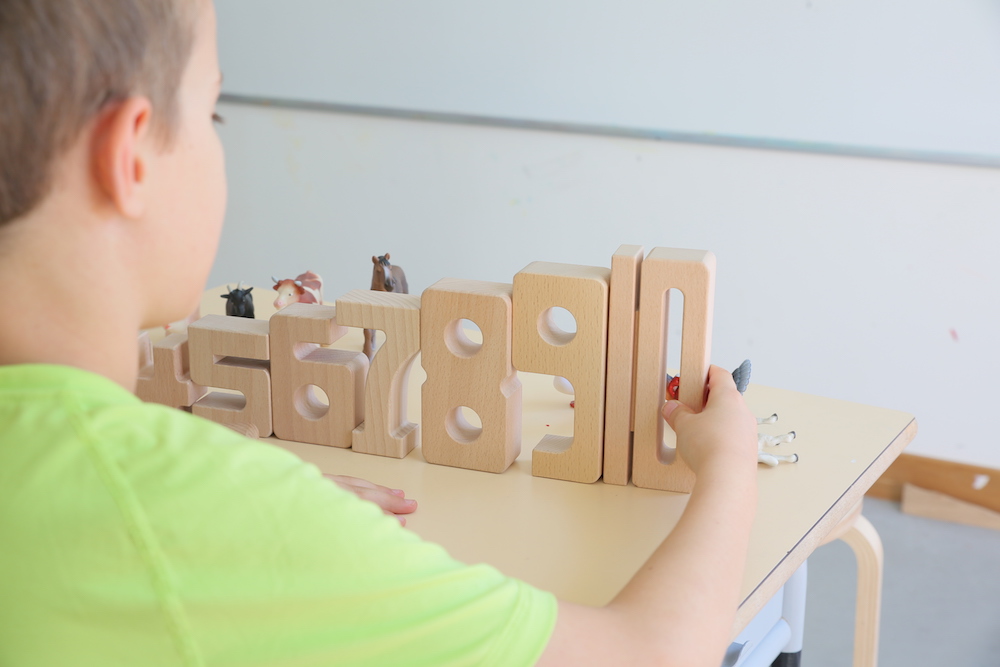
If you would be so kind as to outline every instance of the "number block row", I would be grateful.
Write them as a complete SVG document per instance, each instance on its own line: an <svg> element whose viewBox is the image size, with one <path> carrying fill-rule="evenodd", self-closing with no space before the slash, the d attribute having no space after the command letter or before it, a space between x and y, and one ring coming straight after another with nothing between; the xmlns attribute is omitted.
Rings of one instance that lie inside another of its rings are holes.
<svg viewBox="0 0 1000 667"><path fill-rule="evenodd" d="M222 423L252 425L263 436L353 449L358 452L402 458L419 445L427 462L497 473L505 471L521 452L521 386L516 371L559 375L571 382L575 395L573 436L545 436L532 450L533 475L587 483L603 478L605 482L688 493L695 476L672 447L672 435L660 415L666 390L666 343L671 289L684 294L680 399L698 411L703 407L709 365L716 258L708 251L655 248L644 258L641 246L624 245L611 258L611 268L534 262L514 276L512 284L445 278L419 296L354 289L329 305L292 304L265 321L210 315L189 325L187 338L177 333L152 346L141 339L139 397L178 407L190 406L194 413ZM363 353L329 348L346 333L346 326L383 330L387 339L370 362ZM427 378L421 389L421 426L406 420L408 375L418 352ZM575 320L575 330L564 329L556 314L565 311ZM469 423L469 410L479 417L479 424ZM229 389L234 393L207 391L205 387ZM469 330L478 327L481 337L470 337Z"/></svg>

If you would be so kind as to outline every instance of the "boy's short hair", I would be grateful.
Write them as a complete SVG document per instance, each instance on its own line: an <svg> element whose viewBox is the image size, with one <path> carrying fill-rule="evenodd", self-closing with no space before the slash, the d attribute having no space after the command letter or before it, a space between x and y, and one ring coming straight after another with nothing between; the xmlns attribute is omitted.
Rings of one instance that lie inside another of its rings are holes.
<svg viewBox="0 0 1000 667"><path fill-rule="evenodd" d="M56 158L71 146L85 126L104 107L137 94L148 96L153 106L153 127L166 143L171 140L178 116L176 93L192 50L198 6L205 0L0 0L0 226L29 212L46 196L51 185Z"/></svg>

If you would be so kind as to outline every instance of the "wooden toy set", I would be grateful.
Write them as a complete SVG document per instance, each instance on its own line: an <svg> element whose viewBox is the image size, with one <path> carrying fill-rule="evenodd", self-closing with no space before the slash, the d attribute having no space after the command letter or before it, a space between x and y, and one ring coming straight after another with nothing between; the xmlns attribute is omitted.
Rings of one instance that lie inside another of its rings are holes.
<svg viewBox="0 0 1000 667"><path fill-rule="evenodd" d="M249 434L343 448L400 459L420 444L426 462L502 474L514 461L521 450L521 384L515 371L563 376L572 384L575 396L573 436L546 436L532 450L533 475L589 483L602 478L608 483L689 493L695 477L683 460L663 445L664 422L660 415L666 392L666 343L670 289L684 294L679 400L697 409L702 408L709 365L715 277L715 256L708 251L656 248L644 257L641 246L623 245L611 257L611 268L535 262L515 275L511 284L445 278L418 295L376 290L354 290L337 299L336 306L302 302L289 304L266 321L210 314L189 324L186 333L173 333L153 345L146 336L140 340L139 398L181 408ZM346 334L348 326L383 331L386 339L370 359L365 353L328 347ZM422 385L420 426L405 419L407 377L418 351L428 380ZM576 332L562 331L551 315L559 307L575 317ZM482 334L482 341L470 339L461 323L473 321ZM482 426L468 423L462 409L475 411ZM326 393L330 405L315 399L314 386ZM237 393L208 392L207 387L233 390Z"/></svg>

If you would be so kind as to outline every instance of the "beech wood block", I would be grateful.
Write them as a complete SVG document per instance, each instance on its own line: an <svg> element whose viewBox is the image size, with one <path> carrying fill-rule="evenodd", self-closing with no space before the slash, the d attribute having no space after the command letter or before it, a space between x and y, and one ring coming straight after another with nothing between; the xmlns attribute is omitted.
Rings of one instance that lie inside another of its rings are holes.
<svg viewBox="0 0 1000 667"><path fill-rule="evenodd" d="M140 377L144 371L152 372L152 366L153 362L152 355L152 345L150 335L148 330L144 330L139 332L138 341L138 365Z"/></svg>
<svg viewBox="0 0 1000 667"><path fill-rule="evenodd" d="M255 439L259 439L259 433L255 425L246 423L230 423L225 425L226 427L248 438Z"/></svg>
<svg viewBox="0 0 1000 667"><path fill-rule="evenodd" d="M376 352L370 366L365 387L365 401L364 422L354 429L352 445L355 451L403 459L419 442L419 425L405 420L407 404L407 383L411 366L420 349L420 296L371 290L354 290L336 300L338 321L340 325L382 330L386 336L386 341Z"/></svg>
<svg viewBox="0 0 1000 667"><path fill-rule="evenodd" d="M364 419L364 384L369 365L368 358L361 352L324 348L346 335L348 328L337 323L335 306L296 303L283 308L270 318L270 347L273 424L275 436L281 439L344 448L351 447L354 430ZM316 387L326 394L327 401L318 400Z"/></svg>
<svg viewBox="0 0 1000 667"><path fill-rule="evenodd" d="M521 448L521 384L511 362L512 334L512 284L507 284L445 278L426 289L421 296L421 362L428 378L421 389L422 452L427 462L495 473L504 472L517 457ZM463 320L472 321L481 331L481 342L471 339L463 328ZM462 414L463 407L473 410L479 417L481 427L472 426Z"/></svg>
<svg viewBox="0 0 1000 667"><path fill-rule="evenodd" d="M596 481L602 475L609 289L611 271L607 268L536 262L514 275L513 334L513 365L520 371L562 376L573 385L575 397L573 437L546 435L535 448L532 454L532 475L588 483ZM557 306L566 309L576 320L576 333L562 332L551 319L551 310Z"/></svg>
<svg viewBox="0 0 1000 667"><path fill-rule="evenodd" d="M627 486L631 477L632 453L632 424L633 416L636 328L640 273L644 249L638 245L623 245L612 255L609 303L607 367L605 410L603 478L605 483Z"/></svg>
<svg viewBox="0 0 1000 667"><path fill-rule="evenodd" d="M254 425L262 438L272 434L269 328L269 321L218 315L208 315L188 326L190 351L191 379L206 386L235 390L243 395L211 391L192 406L193 413L223 424L245 423Z"/></svg>
<svg viewBox="0 0 1000 667"><path fill-rule="evenodd" d="M189 407L206 393L207 389L191 380L188 351L188 336L184 334L170 334L154 344L150 344L149 333L143 332L139 337L140 355L140 369L135 393L142 401L159 403L174 408Z"/></svg>
<svg viewBox="0 0 1000 667"><path fill-rule="evenodd" d="M663 248L654 248L643 261L640 291L639 316L635 388L633 459L632 482L639 487L689 493L694 485L694 472L676 453L674 433L666 428L661 412L666 399L666 341L669 328L669 290L676 289L684 295L679 400L698 412L703 407L710 359L716 260L710 251ZM664 449L665 434L668 441Z"/></svg>

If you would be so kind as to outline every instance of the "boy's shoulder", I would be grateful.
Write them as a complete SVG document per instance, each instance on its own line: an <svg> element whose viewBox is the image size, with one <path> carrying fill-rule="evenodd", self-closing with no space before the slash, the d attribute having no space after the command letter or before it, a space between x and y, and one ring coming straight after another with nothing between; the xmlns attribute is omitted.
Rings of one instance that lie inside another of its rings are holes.
<svg viewBox="0 0 1000 667"><path fill-rule="evenodd" d="M176 409L142 401L107 378L75 368L55 365L36 364L0 367L0 479L7 478L25 492L29 480L48 493L78 494L102 489L114 495L132 492L151 504L178 498L179 494L165 481L184 482L186 496L215 493L219 485L256 487L262 492L267 479L293 472L307 478L320 479L320 472L283 449L244 437L227 428Z"/></svg>
<svg viewBox="0 0 1000 667"><path fill-rule="evenodd" d="M141 450L145 447L168 445L195 431L210 444L239 442L243 439L235 433L210 422L195 418L186 412L151 403L145 403L116 383L100 375L73 367L51 364L0 365L0 424L5 425L0 434L0 439L8 441L31 434L30 449L73 448L84 454L90 448L113 456L121 449Z"/></svg>

